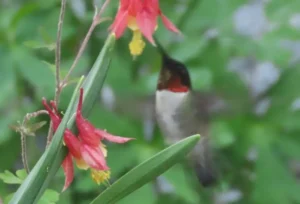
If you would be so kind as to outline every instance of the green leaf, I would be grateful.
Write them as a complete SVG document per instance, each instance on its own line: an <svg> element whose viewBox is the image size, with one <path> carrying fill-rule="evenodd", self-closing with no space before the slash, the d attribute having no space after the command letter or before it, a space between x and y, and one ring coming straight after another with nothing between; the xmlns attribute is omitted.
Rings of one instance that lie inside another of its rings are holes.
<svg viewBox="0 0 300 204"><path fill-rule="evenodd" d="M7 170L5 170L4 173L0 173L0 178L4 183L11 184L21 184L23 180L17 176L14 175L14 174Z"/></svg>
<svg viewBox="0 0 300 204"><path fill-rule="evenodd" d="M179 161L199 142L200 136L198 135L194 135L182 140L158 153L148 160L139 165L130 171L118 180L107 189L95 199L91 203L97 203L108 204L115 203L152 180L164 172Z"/></svg>
<svg viewBox="0 0 300 204"><path fill-rule="evenodd" d="M26 46L33 49L38 49L45 48L49 50L50 51L51 51L55 50L56 44L54 43L46 44L41 42L35 41L25 41L24 44Z"/></svg>
<svg viewBox="0 0 300 204"><path fill-rule="evenodd" d="M144 204L154 204L156 199L155 194L155 192L151 183L149 183L134 191L134 192L123 199L117 202L119 204L140 204L142 199L143 203Z"/></svg>
<svg viewBox="0 0 300 204"><path fill-rule="evenodd" d="M8 204L14 195L16 193L12 193L8 195L5 197L4 203L7 204Z"/></svg>
<svg viewBox="0 0 300 204"><path fill-rule="evenodd" d="M197 36L191 36L182 43L175 47L177 48L172 49L171 54L171 55L174 59L178 59L180 61L184 62L189 60L192 58L198 58L201 54L201 53L209 43L208 44L208 40L204 38L199 38L198 34Z"/></svg>
<svg viewBox="0 0 300 204"><path fill-rule="evenodd" d="M61 195L57 192L53 190L49 189L47 189L44 193L40 200L39 199L38 204L55 204L59 199L59 195ZM14 195L16 193L13 193L6 196L5 200L5 204L9 203Z"/></svg>
<svg viewBox="0 0 300 204"><path fill-rule="evenodd" d="M251 203L275 203L286 204L293 203L292 201L298 201L294 203L296 203L300 202L300 193L299 195L300 186L296 179L291 174L291 172L287 169L273 152L269 146L261 146L259 150L259 157L256 166L256 172L257 176L254 184L254 191L252 196L253 202Z"/></svg>
<svg viewBox="0 0 300 204"><path fill-rule="evenodd" d="M20 8L14 15L10 23L10 28L15 30L17 26L20 22L25 16L29 15L36 10L38 10L39 9L38 4L34 2L35 3L29 3L25 4L21 7Z"/></svg>
<svg viewBox="0 0 300 204"><path fill-rule="evenodd" d="M211 89L213 80L213 75L211 70L207 68L193 67L189 67L190 73L191 78L193 86L195 89L196 90L207 90Z"/></svg>
<svg viewBox="0 0 300 204"><path fill-rule="evenodd" d="M50 94L49 90L53 89L55 85L55 77L51 74L51 70L47 69L47 65L41 61L38 57L34 55L33 51L25 47L16 47L13 52L15 53L13 56L14 61L18 71L26 81L27 81L33 86L37 87L37 97L42 98L40 97L45 97Z"/></svg>
<svg viewBox="0 0 300 204"><path fill-rule="evenodd" d="M49 189L47 189L44 193L40 200L39 200L38 204L56 204L54 203L58 202L59 198L59 193L53 190Z"/></svg>
<svg viewBox="0 0 300 204"><path fill-rule="evenodd" d="M22 181L25 180L25 179L27 176L28 175L25 169L19 169L21 170L17 170L16 173L16 174Z"/></svg>
<svg viewBox="0 0 300 204"><path fill-rule="evenodd" d="M186 174L187 174L182 167L183 166L178 164L174 166L164 174L165 178L171 183L174 188L175 193L180 197L188 203L199 203L199 197L198 193L188 181Z"/></svg>
<svg viewBox="0 0 300 204"><path fill-rule="evenodd" d="M54 76L55 76L56 70L56 65L43 60L42 61L46 66L47 64L47 66L53 75ZM61 69L64 67L62 66L61 65L60 76L62 80L66 75L68 72L68 70L66 69Z"/></svg>
<svg viewBox="0 0 300 204"><path fill-rule="evenodd" d="M42 62L45 64L46 64L53 74L55 74L56 68L55 64L53 64L43 60Z"/></svg>
<svg viewBox="0 0 300 204"><path fill-rule="evenodd" d="M61 164L66 153L62 147L62 140L64 131L66 127L71 128L74 124L74 114L76 110L75 104L80 84L80 81L75 90L71 100L62 120L56 132L53 137L52 142L39 160L23 183L17 191L10 203L26 204L29 203L37 203L39 199L43 194L45 190L61 165ZM92 108L97 98L105 79L107 71L108 71L115 39L115 35L110 35L107 39L98 57L82 86L85 89L83 103L83 113L86 117Z"/></svg>
<svg viewBox="0 0 300 204"><path fill-rule="evenodd" d="M230 129L226 123L219 121L221 122L217 122L213 123L212 130L212 135L214 146L216 146L218 148L226 148L232 145L236 140L235 136Z"/></svg>
<svg viewBox="0 0 300 204"><path fill-rule="evenodd" d="M14 90L18 89L16 85L17 82L14 71L13 66L14 68L14 61L11 55L1 49L1 44L0 47L0 60L1 64L0 75L0 85L1 89L0 94L0 110L1 114L0 127L1 130L0 145L3 145L11 140L12 132L8 127L17 120L20 116L20 109L17 109L11 105L13 101L17 101L16 96L17 98L18 92ZM3 147L0 147L1 151ZM5 168L0 169L4 170ZM6 156L7 158L7 153Z"/></svg>

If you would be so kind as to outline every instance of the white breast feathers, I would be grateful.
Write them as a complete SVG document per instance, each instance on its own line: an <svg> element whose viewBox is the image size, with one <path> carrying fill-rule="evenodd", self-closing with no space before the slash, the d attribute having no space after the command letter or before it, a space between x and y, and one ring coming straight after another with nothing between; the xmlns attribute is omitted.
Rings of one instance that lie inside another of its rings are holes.
<svg viewBox="0 0 300 204"><path fill-rule="evenodd" d="M180 129L177 121L174 121L174 115L176 115L182 103L184 103L189 92L181 93L177 93L166 90L160 90L156 91L156 114L161 130L165 137L167 137L168 141L172 143L176 141L181 137L182 133Z"/></svg>

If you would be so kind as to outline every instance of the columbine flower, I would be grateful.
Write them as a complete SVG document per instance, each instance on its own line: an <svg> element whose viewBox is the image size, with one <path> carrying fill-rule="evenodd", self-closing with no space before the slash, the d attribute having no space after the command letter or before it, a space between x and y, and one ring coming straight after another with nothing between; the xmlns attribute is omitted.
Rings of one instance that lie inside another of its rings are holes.
<svg viewBox="0 0 300 204"><path fill-rule="evenodd" d="M92 177L97 183L101 183L101 181L105 177L104 175L108 176L111 174L107 171L103 172L101 168L97 168L94 158L98 157L100 159L102 155L103 161L106 156L107 151L105 147L100 140L107 140L111 142L118 143L125 143L134 138L128 138L117 136L110 134L105 131L100 129L96 129L89 121L82 116L83 91L82 87L80 90L80 95L77 109L76 114L76 125L79 132L79 136L80 140L84 143L81 147L82 156L84 160L90 166L95 169L92 172Z"/></svg>
<svg viewBox="0 0 300 204"><path fill-rule="evenodd" d="M125 143L133 138L126 138L112 135L101 129L97 129L87 120L83 117L81 111L82 107L83 93L83 89L81 89L80 94L76 116L76 123L79 133L79 137L76 137L67 127L64 133L64 144L68 147L69 152L62 164L63 169L65 174L65 182L64 186L63 191L68 188L72 181L74 177L73 160L74 159L78 168L86 170L91 168L91 175L93 180L98 184L107 182L110 177L110 173L109 168L106 163L105 157L107 156L107 151L105 147L101 141L105 139L106 140L116 143ZM43 104L48 112L50 117L53 124L53 129L55 132L61 122L61 118L57 109L56 104L52 101L50 102L52 109L50 108L45 99L43 99Z"/></svg>
<svg viewBox="0 0 300 204"><path fill-rule="evenodd" d="M162 13L160 9L158 0L120 0L120 3L118 11L114 21L110 28L110 29L116 36L117 39L122 35L127 27L133 31L133 36L132 40L129 45L130 52L133 56L137 56L141 54L145 46L145 44L142 38L142 34L151 44L156 45L152 36L155 31L157 27L157 17L160 16L165 27L172 32L181 33L172 22Z"/></svg>

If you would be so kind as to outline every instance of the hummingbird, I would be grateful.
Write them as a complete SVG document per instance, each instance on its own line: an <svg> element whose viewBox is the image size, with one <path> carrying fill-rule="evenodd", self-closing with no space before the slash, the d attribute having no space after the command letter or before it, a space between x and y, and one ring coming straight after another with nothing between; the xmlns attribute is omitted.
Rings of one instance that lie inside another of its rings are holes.
<svg viewBox="0 0 300 204"><path fill-rule="evenodd" d="M157 87L155 95L155 109L158 125L167 143L171 144L191 135L200 134L201 138L199 142L190 154L190 160L194 168L199 181L204 187L213 185L217 180L217 174L213 160L213 155L209 130L210 130L210 119L213 113L223 109L225 105L223 100L219 97L212 93L195 92L192 88L191 78L187 67L182 63L170 57L157 42L158 49L162 57L162 63L157 84Z"/></svg>

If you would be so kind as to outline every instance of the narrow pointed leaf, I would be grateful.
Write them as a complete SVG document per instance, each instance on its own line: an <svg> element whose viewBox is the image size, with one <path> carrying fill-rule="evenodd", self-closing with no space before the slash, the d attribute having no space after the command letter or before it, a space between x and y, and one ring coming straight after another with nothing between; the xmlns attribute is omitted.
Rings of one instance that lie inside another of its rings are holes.
<svg viewBox="0 0 300 204"><path fill-rule="evenodd" d="M105 204L111 204L115 203L152 180L167 170L182 159L187 153L189 153L198 142L201 136L197 135L194 135L182 140L158 153L148 160L144 162L130 171L114 183L95 199L90 203L94 204L98 203Z"/></svg>
<svg viewBox="0 0 300 204"><path fill-rule="evenodd" d="M83 105L83 110L82 108L83 115L87 117L92 109L93 106L96 100L97 100L106 77L110 66L111 58L114 46L115 39L115 35L110 35L106 41L93 66L85 80L82 86L84 90ZM75 111L75 106L74 108L74 113Z"/></svg>

